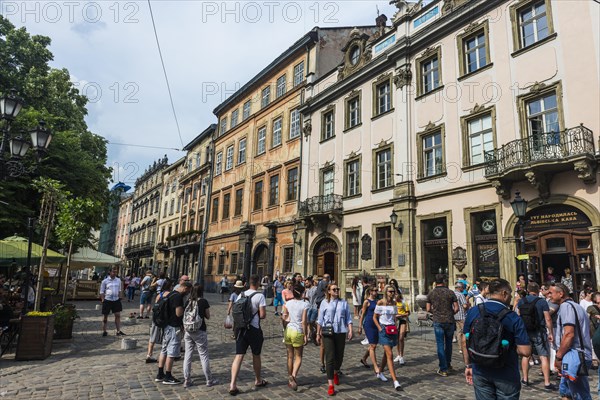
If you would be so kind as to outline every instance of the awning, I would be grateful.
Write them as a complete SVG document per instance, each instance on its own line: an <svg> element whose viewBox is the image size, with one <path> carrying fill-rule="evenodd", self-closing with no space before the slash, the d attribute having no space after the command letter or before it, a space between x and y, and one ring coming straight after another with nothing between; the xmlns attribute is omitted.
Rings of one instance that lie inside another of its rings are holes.
<svg viewBox="0 0 600 400"><path fill-rule="evenodd" d="M0 266L5 266L10 265L14 262L19 266L23 266L27 264L28 241L26 238L15 236L10 236L0 241ZM57 252L47 248L46 264L56 264L66 260L65 256ZM39 265L43 248L39 245L35 243L32 243L31 261L32 265Z"/></svg>
<svg viewBox="0 0 600 400"><path fill-rule="evenodd" d="M98 251L88 247L84 247L79 249L76 253L72 254L71 258L70 267L72 269L78 269L91 268L95 266L109 266L121 263L121 259Z"/></svg>

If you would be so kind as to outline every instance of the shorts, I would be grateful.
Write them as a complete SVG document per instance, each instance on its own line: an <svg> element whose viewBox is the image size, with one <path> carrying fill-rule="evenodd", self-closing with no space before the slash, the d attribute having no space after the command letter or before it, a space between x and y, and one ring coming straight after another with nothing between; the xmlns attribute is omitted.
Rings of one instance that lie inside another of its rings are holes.
<svg viewBox="0 0 600 400"><path fill-rule="evenodd" d="M161 354L174 358L180 356L181 346L181 340L177 332L177 328L169 325L167 325L163 330L163 336L162 341Z"/></svg>
<svg viewBox="0 0 600 400"><path fill-rule="evenodd" d="M315 307L310 307L307 311L307 315L308 323L313 323L317 320L318 314L318 309Z"/></svg>
<svg viewBox="0 0 600 400"><path fill-rule="evenodd" d="M113 314L121 312L123 308L122 305L121 301L119 300L114 301L104 300L102 304L102 314L105 315L109 315L111 311Z"/></svg>
<svg viewBox="0 0 600 400"><path fill-rule="evenodd" d="M247 330L242 330L238 331L236 341L236 353L241 355L246 354L248 347L250 347L253 355L257 356L261 354L262 347L264 340L263 334L262 330L252 326Z"/></svg>
<svg viewBox="0 0 600 400"><path fill-rule="evenodd" d="M151 343L158 344L162 344L163 334L163 329L158 327L153 323L152 322L150 329L150 335L149 342Z"/></svg>
<svg viewBox="0 0 600 400"><path fill-rule="evenodd" d="M284 338L284 343L289 346L290 345L295 348L302 347L304 344L304 337L305 337L304 333L288 327L285 331Z"/></svg>
<svg viewBox="0 0 600 400"><path fill-rule="evenodd" d="M152 298L152 292L148 291L142 291L140 298L140 303L141 305L146 304L151 304Z"/></svg>
<svg viewBox="0 0 600 400"><path fill-rule="evenodd" d="M530 342L537 355L540 356L549 357L549 349L547 335L545 328L541 328L537 331L528 332Z"/></svg>
<svg viewBox="0 0 600 400"><path fill-rule="evenodd" d="M398 335L394 335L390 336L385 333L385 329L382 325L383 329L379 332L379 344L383 346L388 346L393 347L397 345L398 339Z"/></svg>
<svg viewBox="0 0 600 400"><path fill-rule="evenodd" d="M283 306L284 304L281 293L276 293L276 295L274 299L273 306L275 307L279 306Z"/></svg>

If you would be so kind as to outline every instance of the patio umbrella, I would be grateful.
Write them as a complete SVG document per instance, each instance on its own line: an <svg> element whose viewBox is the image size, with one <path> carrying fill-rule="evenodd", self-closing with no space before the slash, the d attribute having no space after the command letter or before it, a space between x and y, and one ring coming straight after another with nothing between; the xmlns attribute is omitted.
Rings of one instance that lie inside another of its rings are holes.
<svg viewBox="0 0 600 400"><path fill-rule="evenodd" d="M0 241L0 265L5 266L10 265L14 262L18 265L25 265L27 261L28 239L14 235L6 238ZM47 248L47 255L46 262L49 264L56 264L65 260L65 256L57 252ZM31 261L32 265L39 264L41 258L43 247L35 243L32 243Z"/></svg>

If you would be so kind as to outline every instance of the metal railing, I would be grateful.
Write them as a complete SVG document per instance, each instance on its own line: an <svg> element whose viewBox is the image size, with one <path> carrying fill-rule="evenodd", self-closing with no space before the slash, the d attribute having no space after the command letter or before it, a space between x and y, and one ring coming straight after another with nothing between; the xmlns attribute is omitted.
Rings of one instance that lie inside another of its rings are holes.
<svg viewBox="0 0 600 400"><path fill-rule="evenodd" d="M552 132L536 134L509 142L501 147L485 153L485 177L501 174L508 170L532 163L567 159L573 157L588 154L594 157L595 149L593 132L582 125L559 132Z"/></svg>
<svg viewBox="0 0 600 400"><path fill-rule="evenodd" d="M342 196L340 195L331 194L327 195L314 196L304 201L300 202L299 209L299 214L301 217L306 216L313 214L325 214L334 211L342 211L343 207Z"/></svg>

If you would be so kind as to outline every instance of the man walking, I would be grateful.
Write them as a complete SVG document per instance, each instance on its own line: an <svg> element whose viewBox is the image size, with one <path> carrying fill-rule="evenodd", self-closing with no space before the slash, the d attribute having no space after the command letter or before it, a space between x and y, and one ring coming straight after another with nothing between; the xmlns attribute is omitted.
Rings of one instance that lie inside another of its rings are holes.
<svg viewBox="0 0 600 400"><path fill-rule="evenodd" d="M530 342L524 324L517 314L509 309L512 298L512 290L507 280L499 279L489 283L489 300L469 310L466 317L463 331L465 335L463 339L464 347L467 348L466 336L470 335L475 325L483 323L486 318L481 318L480 307L487 314L498 320L502 327L502 346L506 345L506 352L503 356L504 366L500 368L483 366L471 361L469 351L464 351L463 356L465 367L465 376L467 383L474 386L476 400L502 399L511 400L519 399L521 388L518 356L528 359L531 354ZM468 348L477 347L474 343L469 342ZM468 340L475 340L472 336Z"/></svg>
<svg viewBox="0 0 600 400"><path fill-rule="evenodd" d="M122 336L126 335L120 330L121 321L120 320L120 314L123 308L122 307L121 301L123 289L123 284L121 280L117 275L117 268L112 268L108 277L102 281L100 289L100 295L102 306L103 321L102 326L103 333L102 336L107 336L107 325L108 315L112 312L115 318L116 334L118 336Z"/></svg>
<svg viewBox="0 0 600 400"><path fill-rule="evenodd" d="M275 316L279 316L278 307L281 306L283 307L284 302L283 304L282 292L284 288L283 281L284 277L281 275L274 281L273 285L274 293L274 299L273 303L275 310Z"/></svg>
<svg viewBox="0 0 600 400"><path fill-rule="evenodd" d="M168 317L168 323L163 329L162 347L158 362L158 373L154 381L169 385L181 384L181 381L172 375L172 368L174 359L179 356L181 344L181 339L177 332L182 327L183 323L184 304L183 299L186 294L190 292L192 285L189 281L185 281L178 285L177 289L167 295L166 297Z"/></svg>
<svg viewBox="0 0 600 400"><path fill-rule="evenodd" d="M555 337L557 349L555 360L555 366L562 375L560 386L560 394L568 392L563 388L568 387L573 400L592 400L587 373L583 376L578 376L578 369L587 371L591 366L592 360L592 353L589 322L586 311L569 297L569 290L563 283L553 283L550 287L550 295L552 302L559 305ZM580 365L582 360L584 365Z"/></svg>
<svg viewBox="0 0 600 400"><path fill-rule="evenodd" d="M260 324L260 319L266 319L266 301L264 295L258 291L259 287L259 275L252 274L249 281L250 289L244 292L244 296L249 299L253 316L248 329L242 328L238 332L236 340L236 355L232 363L231 380L229 391L230 395L235 396L240 392L236 384L238 374L248 347L251 348L254 373L255 375L255 387L264 387L269 383L261 377L261 352L264 339L262 330ZM239 298L237 301L244 301Z"/></svg>
<svg viewBox="0 0 600 400"><path fill-rule="evenodd" d="M545 387L546 390L556 390L556 386L550 383L549 348L549 343L553 343L552 323L549 311L549 307L544 298L539 297L540 289L538 284L534 282L530 282L527 287L528 292L527 296L518 302L517 307L520 316L523 321L529 337L531 346L535 349L537 354L540 358ZM529 361L526 357L521 360L523 375L521 383L526 386L529 386ZM551 330L547 334L547 326Z"/></svg>
<svg viewBox="0 0 600 400"><path fill-rule="evenodd" d="M433 314L434 329L437 346L437 353L439 361L439 367L437 374L444 377L448 376L448 370L452 368L451 364L452 348L452 342L455 329L455 321L454 316L459 310L458 301L455 293L446 287L446 279L444 275L438 273L435 280L436 286L428 296L427 299L426 311Z"/></svg>
<svg viewBox="0 0 600 400"><path fill-rule="evenodd" d="M459 281L455 284L455 288L454 292L458 301L458 312L454 316L455 321L456 325L455 337L452 343L458 342L460 349L461 354L464 350L464 348L462 345L462 338L463 334L464 322L469 305L463 293L464 291L464 285Z"/></svg>

